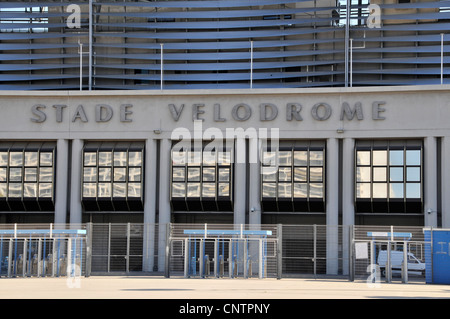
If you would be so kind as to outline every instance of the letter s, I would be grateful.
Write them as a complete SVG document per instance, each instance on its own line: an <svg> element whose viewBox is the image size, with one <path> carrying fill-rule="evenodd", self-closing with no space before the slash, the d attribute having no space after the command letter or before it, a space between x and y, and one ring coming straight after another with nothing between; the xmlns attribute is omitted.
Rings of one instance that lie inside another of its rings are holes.
<svg viewBox="0 0 450 319"><path fill-rule="evenodd" d="M42 110L41 112L40 108L45 109L46 107L46 106L41 104L37 104L32 107L32 113L38 117L39 118L31 118L30 120L33 122L37 123L41 123L45 121L46 119L46 115Z"/></svg>

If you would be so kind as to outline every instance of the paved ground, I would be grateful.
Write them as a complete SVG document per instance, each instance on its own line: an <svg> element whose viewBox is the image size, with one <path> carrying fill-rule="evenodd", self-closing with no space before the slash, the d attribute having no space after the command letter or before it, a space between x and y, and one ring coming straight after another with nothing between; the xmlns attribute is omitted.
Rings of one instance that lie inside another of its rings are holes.
<svg viewBox="0 0 450 319"><path fill-rule="evenodd" d="M274 279L193 279L134 276L130 277L122 276L94 276L87 278L82 277L78 280L68 280L64 278L0 278L0 299L146 299L176 299L185 301L191 299L355 299L427 298L450 298L450 285L433 285L421 283L413 283L403 284L395 282L389 284L383 282L376 286L372 286L363 281L350 282L346 280L284 278L280 280Z"/></svg>

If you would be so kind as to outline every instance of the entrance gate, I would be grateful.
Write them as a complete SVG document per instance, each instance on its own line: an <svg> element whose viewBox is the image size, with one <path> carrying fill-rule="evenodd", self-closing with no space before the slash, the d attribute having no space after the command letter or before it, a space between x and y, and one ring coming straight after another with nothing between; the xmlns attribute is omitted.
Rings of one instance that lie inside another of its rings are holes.
<svg viewBox="0 0 450 319"><path fill-rule="evenodd" d="M65 276L73 277L82 275L85 262L86 238L86 230L57 230L53 229L47 230L40 229L30 230L0 230L0 277L45 277L50 276L54 277Z"/></svg>
<svg viewBox="0 0 450 319"><path fill-rule="evenodd" d="M279 248L278 241L271 230L244 230L208 229L183 229L183 235L176 238L171 238L171 272L173 273L182 269L184 278L249 278L254 277L261 278L281 276L281 267L278 262Z"/></svg>
<svg viewBox="0 0 450 319"><path fill-rule="evenodd" d="M402 283L408 283L409 275L413 274L419 277L423 277L425 273L424 252L424 248L423 241L416 241L412 240L412 234L407 232L367 232L367 237L370 240L357 240L353 243L355 260L354 271L358 273L358 265L362 266L366 265L366 274L369 273L372 281L383 278L387 283L391 282L395 278L401 278ZM362 273L365 270L361 269Z"/></svg>

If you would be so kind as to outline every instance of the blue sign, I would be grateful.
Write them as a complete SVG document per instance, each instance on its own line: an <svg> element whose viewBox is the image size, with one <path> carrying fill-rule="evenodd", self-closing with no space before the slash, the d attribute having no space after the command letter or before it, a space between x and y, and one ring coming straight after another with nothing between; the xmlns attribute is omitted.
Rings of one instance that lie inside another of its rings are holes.
<svg viewBox="0 0 450 319"><path fill-rule="evenodd" d="M426 283L443 284L450 284L450 231L442 230L426 230L425 235L426 247L425 251L426 261Z"/></svg>

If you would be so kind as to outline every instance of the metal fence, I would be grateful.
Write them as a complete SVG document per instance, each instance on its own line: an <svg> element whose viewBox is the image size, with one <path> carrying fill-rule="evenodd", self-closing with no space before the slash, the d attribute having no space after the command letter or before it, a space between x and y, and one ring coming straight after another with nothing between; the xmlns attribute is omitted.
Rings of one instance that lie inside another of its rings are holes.
<svg viewBox="0 0 450 319"><path fill-rule="evenodd" d="M423 227L385 226L354 226L352 245L352 249L349 262L351 268L350 279L376 279L388 282L394 281L411 282L424 281L426 268L425 255L426 242Z"/></svg>
<svg viewBox="0 0 450 319"><path fill-rule="evenodd" d="M85 275L87 270L86 253L87 242L86 237L87 232L85 226L79 225L79 227L68 228L66 225L44 224L6 224L0 226L0 277L56 277L65 276L72 277Z"/></svg>
<svg viewBox="0 0 450 319"><path fill-rule="evenodd" d="M162 274L166 276L250 278L277 278L299 276L339 276L353 280L366 279L373 275L373 269L378 270L386 281L396 280L409 281L424 280L425 249L424 231L422 227L364 226L288 225L179 224L161 225L157 224L123 223L94 224L75 225L8 224L0 226L0 277L65 276L74 274L85 275L95 275L125 273L145 273ZM407 272L395 263L395 256L404 256L409 268ZM380 259L387 251L393 267L385 268L386 259L380 263Z"/></svg>

